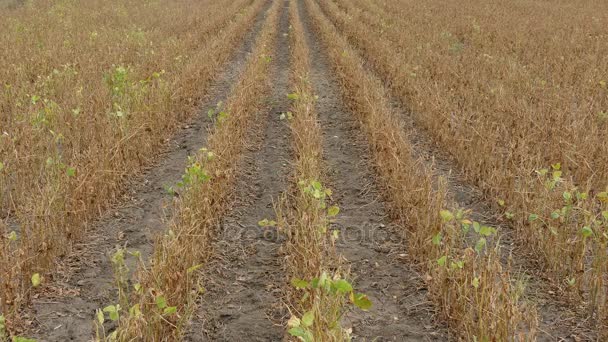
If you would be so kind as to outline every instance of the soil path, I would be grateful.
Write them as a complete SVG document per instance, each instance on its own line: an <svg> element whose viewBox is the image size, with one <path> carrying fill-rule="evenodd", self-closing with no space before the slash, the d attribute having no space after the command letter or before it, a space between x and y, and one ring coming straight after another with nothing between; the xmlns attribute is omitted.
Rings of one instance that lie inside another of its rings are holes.
<svg viewBox="0 0 608 342"><path fill-rule="evenodd" d="M282 258L280 251L283 242L272 228L260 228L257 223L264 218L273 219L275 215L273 204L283 191L287 191L292 159L290 130L286 123L280 120L280 114L289 110L290 104L287 99L289 80L288 1L276 0L281 2L276 51L272 58L273 67L271 71L272 94L269 109L259 116L258 122L265 126L262 137L256 137L256 147L248 153L241 168L245 174L240 177L237 186L237 198L232 210L224 220L215 248L217 256L212 260L206 273L204 283L207 292L202 298L199 312L192 325L189 341L282 341L284 336L284 307L281 301L285 277L282 271Z"/></svg>
<svg viewBox="0 0 608 342"><path fill-rule="evenodd" d="M61 261L60 278L52 284L45 295L33 300L33 310L36 329L29 334L39 341L89 341L93 333L93 319L95 310L111 303L116 300L112 285L113 273L109 257L117 245L125 246L130 250L139 250L145 259L152 253L154 236L165 227L171 197L165 189L166 186L174 186L180 179L187 162L187 157L193 154L206 143L207 131L210 122L206 115L207 109L215 107L218 102L224 100L241 73L269 6L270 1L258 15L254 25L222 73L210 88L203 102L201 112L191 123L185 124L172 140L158 162L130 184L124 198L123 206L112 210L91 227L87 241L74 246L72 255Z"/></svg>
<svg viewBox="0 0 608 342"><path fill-rule="evenodd" d="M513 270L516 276L526 280L527 287L525 295L526 299L536 305L539 316L539 331L537 341L567 341L596 340L596 335L591 327L592 323L588 320L582 319L583 315L570 307L556 295L557 291L545 278L542 273L542 268L535 259L534 255L514 237L515 229L502 219L502 214L493 208L492 204L484 195L482 190L467 180L461 168L450 154L440 149L428 131L417 124L411 114L404 108L407 104L403 104L398 100L392 97L391 102L394 112L398 114L410 141L413 147L413 153L434 170L436 179L442 177L448 181L447 188L449 198L460 207L472 210L471 217L481 223L500 228L501 239L500 244L505 263L510 258ZM372 74L381 75L380 71L375 68L372 63L366 63L366 67ZM350 37L347 37L353 47L357 46ZM320 7L327 17L323 6Z"/></svg>
<svg viewBox="0 0 608 342"><path fill-rule="evenodd" d="M432 304L426 299L426 291L419 275L406 264L405 243L396 232L388 216L370 165L368 146L354 116L342 102L340 88L332 73L328 59L311 27L311 22L304 5L300 0L299 8L311 53L312 66L311 81L318 96L317 109L324 136L323 145L330 186L334 192L334 199L341 209L334 228L341 230L341 238L338 244L339 251L348 261L356 288L369 296L374 305L369 312L354 311L346 317L344 324L352 327L355 340L376 341L442 341L447 338L444 331L434 325Z"/></svg>

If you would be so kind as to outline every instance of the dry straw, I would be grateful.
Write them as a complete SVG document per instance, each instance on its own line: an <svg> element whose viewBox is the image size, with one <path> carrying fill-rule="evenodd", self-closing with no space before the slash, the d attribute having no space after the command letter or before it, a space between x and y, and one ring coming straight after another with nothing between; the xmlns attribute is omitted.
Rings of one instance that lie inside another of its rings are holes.
<svg viewBox="0 0 608 342"><path fill-rule="evenodd" d="M391 107L383 84L366 70L356 52L325 16L317 4L311 0L306 2L320 37L326 47L334 65L334 70L342 83L345 99L359 118L362 128L369 139L376 168L385 188L385 195L393 215L407 230L406 234L413 257L418 260L429 275L428 282L432 297L445 317L453 326L454 332L468 339L532 339L535 333L535 314L533 309L528 309L520 299L520 289L514 285L507 267L503 266L498 259L498 252L484 237L495 234L493 228L473 229L477 243L473 246L467 243L469 237L461 228L475 224L466 217L464 210L454 208L450 211L443 209L452 205L447 202L443 181L433 179L433 170L416 160L411 154L412 148L396 115Z"/></svg>
<svg viewBox="0 0 608 342"><path fill-rule="evenodd" d="M123 196L125 181L134 176L153 160L180 123L195 114L198 101L251 26L262 5L262 0L203 2L185 0L176 2L144 1L123 2L90 0L83 3L47 1L26 2L16 9L0 11L0 45L10 47L0 51L2 87L0 91L0 194L2 229L0 243L0 301L10 329L18 312L31 294L33 275L39 275L43 285L52 280L56 258L70 253L72 243L82 238L88 223Z"/></svg>

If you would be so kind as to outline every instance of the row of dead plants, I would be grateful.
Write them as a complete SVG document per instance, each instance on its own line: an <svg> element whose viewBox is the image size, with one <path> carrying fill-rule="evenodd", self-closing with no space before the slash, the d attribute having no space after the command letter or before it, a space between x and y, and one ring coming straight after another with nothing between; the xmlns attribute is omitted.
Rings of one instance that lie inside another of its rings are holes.
<svg viewBox="0 0 608 342"><path fill-rule="evenodd" d="M428 131L439 145L451 154L470 180L479 185L504 213L504 219L517 230L520 241L537 256L560 295L578 307L582 299L587 309L587 315L596 319L601 334L606 334L606 246L608 238L608 193L604 187L608 181L605 108L608 104L608 90L605 79L608 63L594 60L605 53L606 46L596 44L599 38L607 34L603 23L608 19L597 12L606 5L591 1L577 10L573 20L580 24L576 30L563 30L559 12L570 4L560 2L559 6L534 4L520 5L492 2L498 10L488 14L483 5L474 1L470 15L459 16L459 20L446 20L451 12L446 6L459 13L461 4L432 2L403 4L389 1L384 9L367 1L340 0L322 3L324 11L366 58L404 105L410 107L416 123ZM513 23L529 20L541 14L544 27L536 28L536 35L520 32L524 27ZM520 27L515 34L504 27ZM530 10L538 5L547 10ZM514 36L519 39L515 46L512 40ZM555 37L556 30L564 34ZM537 58L540 50L544 58Z"/></svg>
<svg viewBox="0 0 608 342"><path fill-rule="evenodd" d="M366 310L372 305L369 299L363 294L355 292L352 285L348 280L348 270L343 269L341 256L337 252L334 245L339 233L331 229L331 221L339 212L339 206L330 205L332 193L330 189L323 185L322 135L315 108L315 97L309 77L310 69L309 49L300 17L295 1L291 1L289 10L291 55L291 82L294 92L288 95L292 102L291 111L283 114L284 119L289 121L292 132L295 157L294 182L291 195L283 199L277 209L277 228L287 236L286 251L286 266L290 279L291 287L287 297L291 316L288 322L288 334L294 338L305 341L350 341L350 332L342 327L341 320L351 305Z"/></svg>
<svg viewBox="0 0 608 342"><path fill-rule="evenodd" d="M399 119L390 104L388 95L382 82L365 68L363 61L326 17L317 3L311 0L306 0L307 8L314 26L330 57L337 75L342 85L345 100L358 116L362 130L366 133L370 144L376 169L384 186L384 195L388 202L392 216L403 226L411 257L421 265L422 271L426 273L431 297L444 318L448 321L453 332L469 340L485 341L490 340L530 340L534 338L537 322L535 309L521 300L523 283L514 280L509 271L509 265L503 265L500 260L495 229L468 219L467 210L457 207L447 199L445 180L435 178L432 166L415 159L412 154L412 147Z"/></svg>
<svg viewBox="0 0 608 342"><path fill-rule="evenodd" d="M135 281L129 281L124 258L130 254L139 257L136 251L117 250L112 259L115 267L116 286L119 294L117 303L99 310L96 318L97 336L98 340L115 339L122 341L141 340L148 341L181 340L202 289L200 282L200 270L212 253L212 242L221 219L229 206L243 153L254 130L259 127L256 117L264 106L265 94L269 93L269 75L277 32L278 15L281 3L277 1L270 8L241 78L234 86L225 104L214 112L214 128L208 139L206 148L202 148L196 155L189 158L189 162L178 188L179 197L175 201L173 215L164 234L157 238L153 255L149 263L140 259ZM107 324L118 324L117 329L110 333L106 333Z"/></svg>
<svg viewBox="0 0 608 342"><path fill-rule="evenodd" d="M194 115L199 99L249 30L264 4L262 0L203 2L186 0L174 2L144 1L121 2L88 0L83 3L45 0L25 3L17 9L0 11L0 44L9 48L0 50L2 89L0 93L0 199L0 308L8 331L15 331L19 311L31 296L33 289L52 281L56 258L70 252L72 243L82 238L88 222L97 217L122 195L126 181L151 162L180 124Z"/></svg>

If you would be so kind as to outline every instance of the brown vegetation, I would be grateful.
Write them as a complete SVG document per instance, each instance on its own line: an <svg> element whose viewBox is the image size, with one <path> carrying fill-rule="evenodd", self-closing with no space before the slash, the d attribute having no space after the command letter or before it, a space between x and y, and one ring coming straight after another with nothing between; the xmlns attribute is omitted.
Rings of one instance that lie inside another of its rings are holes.
<svg viewBox="0 0 608 342"><path fill-rule="evenodd" d="M533 314L520 301L517 289L510 278L508 270L504 270L493 247L473 250L472 246L468 246L462 232L461 226L473 224L458 207L451 212L443 211L448 205L442 180L434 181L433 176L434 172L418 161L411 155L411 146L389 103L381 82L366 71L356 53L323 16L317 4L307 0L308 7L319 31L319 34L334 62L336 72L342 82L346 97L353 109L360 117L363 128L368 135L377 169L386 187L386 197L390 201L393 214L409 232L407 236L412 254L431 275L429 283L431 292L444 316L455 323L455 331L468 339L485 339L495 335L498 339L533 338L535 319L524 320L527 314Z"/></svg>
<svg viewBox="0 0 608 342"><path fill-rule="evenodd" d="M561 14L571 3L548 4L539 2L472 4L467 6L454 2L397 3L389 0L381 6L363 0L345 1L323 2L324 11L366 58L404 105L410 108L417 124L428 131L440 147L452 155L469 179L481 187L517 230L520 242L544 264L546 273L562 296L577 303L583 300L589 308L588 314L603 319L606 311L605 281L606 209L607 194L605 109L608 99L605 77L608 65L601 57L606 54L606 45L598 43L605 34L602 25L607 19L602 10L606 4L594 1L578 1L573 26L564 27ZM529 32L529 22L541 23Z"/></svg>
<svg viewBox="0 0 608 342"><path fill-rule="evenodd" d="M289 120L292 131L295 156L293 194L282 201L277 211L277 227L287 235L286 254L286 267L292 283L288 298L292 319L288 322L289 332L292 336L309 337L316 341L342 341L348 339L348 333L339 325L349 291L333 293L322 288L313 288L312 283L324 279L329 282L340 280L344 282L345 272L340 266L340 258L337 254L334 245L335 239L330 228L330 219L337 214L338 207L330 206L331 190L323 186L322 135L315 108L315 97L309 79L310 68L309 49L305 40L303 29L295 1L290 1L289 16L290 20L291 66L291 83L294 91L289 96L293 101L291 111L285 114L285 120Z"/></svg>
<svg viewBox="0 0 608 342"><path fill-rule="evenodd" d="M202 279L219 231L244 173L255 167L242 161L260 127L258 111L277 108L276 93L284 90L288 72L290 112L277 113L292 131L293 164L282 163L288 147L259 175L279 165L292 168L290 186L276 206L276 220L262 219L258 225L276 227L287 278L282 284L266 284L262 279L275 264L264 260L256 275L256 288L283 287L291 318L284 323L287 337L306 341L347 341L353 332L343 325L351 304L367 310L371 304L365 295L354 291L345 260L336 249L339 208L333 205L323 158L340 158L324 151L324 128L317 116L335 105L318 103L312 80L318 73L310 56L322 54L339 84L343 102L358 120L355 130L363 133L383 199L403 238L401 260L420 273L438 317L458 339L481 341L526 341L538 338L539 313L520 273L544 278L531 281L568 307L581 325L593 325L599 339L608 336L607 261L608 223L608 4L599 0L554 1L404 0L218 0L135 1L0 0L0 150L0 342L17 335L24 329L19 318L35 293L58 280L56 270L78 241L87 241L87 227L125 197L127 181L152 164L178 129L198 112L201 100L265 7L269 9L240 76L224 102L208 112L211 123L206 146L190 157L181 182L169 191L175 195L166 229L156 240L150 260L135 250L118 246L111 257L118 299L97 311L94 324L98 340L183 340L204 289ZM479 190L479 207L468 208L453 184L452 169L458 169L458 182ZM266 127L264 155L287 137L268 141L276 125ZM246 215L268 208L269 191ZM289 64L275 62L273 56L284 53L289 40ZM350 150L348 167L367 158ZM134 257L138 269L132 275L125 259ZM289 11L289 38L280 36L286 28ZM272 195L285 186L276 182ZM271 91L274 76L282 80ZM216 324L223 325L220 309Z"/></svg>
<svg viewBox="0 0 608 342"><path fill-rule="evenodd" d="M164 235L158 238L150 265L141 262L137 286L120 288L128 283L117 278L119 291L132 294L118 299L122 308L129 308L129 314L119 321L117 339L125 341L142 338L149 341L156 341L165 339L180 340L201 289L197 270L203 266L212 252L211 244L217 225L227 209L228 201L231 197L242 153L247 144L247 138L255 124L255 114L263 105L263 96L268 90L268 71L274 44L280 2L275 2L270 10L241 79L236 83L224 107L218 108L215 118L215 127L208 139L207 148L201 149L197 155L192 157L183 177L179 198L176 202L173 216Z"/></svg>
<svg viewBox="0 0 608 342"><path fill-rule="evenodd" d="M82 237L88 221L98 215L122 194L122 181L135 174L150 162L180 122L192 115L197 101L247 30L261 6L262 1L238 1L234 3L194 3L186 1L169 4L158 2L114 3L91 1L84 6L72 3L39 1L1 14L2 45L12 47L1 51L3 89L0 99L2 135L0 146L0 197L3 230L0 251L1 300L3 313L11 317L27 300L31 286L30 278L36 273L51 281L55 258L68 253L72 242ZM215 20L203 20L211 12Z"/></svg>

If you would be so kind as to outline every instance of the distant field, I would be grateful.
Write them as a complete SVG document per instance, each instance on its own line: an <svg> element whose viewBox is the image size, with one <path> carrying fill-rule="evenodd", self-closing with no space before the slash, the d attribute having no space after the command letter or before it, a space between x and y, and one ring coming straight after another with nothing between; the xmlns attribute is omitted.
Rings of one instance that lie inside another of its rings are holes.
<svg viewBox="0 0 608 342"><path fill-rule="evenodd" d="M22 3L22 1L18 0L0 0L0 9L11 8L17 7L18 5Z"/></svg>

